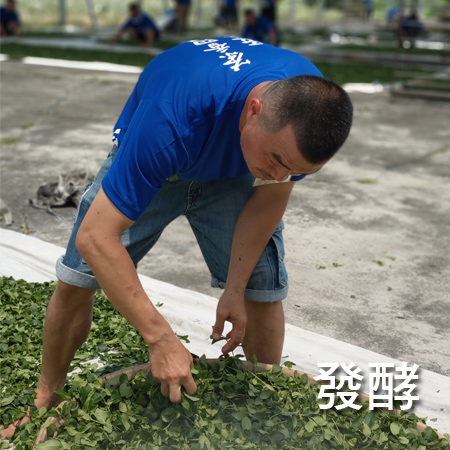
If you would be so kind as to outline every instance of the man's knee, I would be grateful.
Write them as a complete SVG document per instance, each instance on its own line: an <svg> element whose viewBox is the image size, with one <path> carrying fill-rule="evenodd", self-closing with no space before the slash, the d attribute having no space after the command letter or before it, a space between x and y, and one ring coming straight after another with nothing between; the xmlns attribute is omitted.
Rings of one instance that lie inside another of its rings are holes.
<svg viewBox="0 0 450 450"><path fill-rule="evenodd" d="M284 311L282 301L268 302L255 302L246 300L245 304L248 322L247 327L247 331L250 333L255 333L261 336L262 339L271 339L271 335L284 335L284 330L285 326L284 321Z"/></svg>
<svg viewBox="0 0 450 450"><path fill-rule="evenodd" d="M93 302L96 289L81 288L76 286L71 285L60 280L59 280L56 288L53 295L54 299L57 301L63 302L67 304L67 306L72 305L80 305Z"/></svg>

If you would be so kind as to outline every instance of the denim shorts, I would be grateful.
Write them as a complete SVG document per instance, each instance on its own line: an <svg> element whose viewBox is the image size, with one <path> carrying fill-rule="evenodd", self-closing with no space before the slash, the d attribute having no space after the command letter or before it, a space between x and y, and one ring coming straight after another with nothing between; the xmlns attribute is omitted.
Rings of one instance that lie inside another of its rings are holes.
<svg viewBox="0 0 450 450"><path fill-rule="evenodd" d="M165 182L162 188L142 215L130 228L123 233L121 238L135 265L148 253L155 244L166 226L180 215L185 215L194 233L211 275L211 286L224 288L226 283L234 230L239 214L254 190L252 174L239 177L203 182L177 180ZM249 280L245 294L247 300L259 302L270 302L282 300L287 296L288 286L287 274L284 263L284 249L282 233L284 226L282 220L266 247ZM56 263L56 274L59 280L75 286L95 289L100 287L93 273L77 250L75 244L77 231L85 215L101 186L102 178L110 166L115 155L116 147L114 147L93 182L86 187L74 218L74 227L65 254Z"/></svg>

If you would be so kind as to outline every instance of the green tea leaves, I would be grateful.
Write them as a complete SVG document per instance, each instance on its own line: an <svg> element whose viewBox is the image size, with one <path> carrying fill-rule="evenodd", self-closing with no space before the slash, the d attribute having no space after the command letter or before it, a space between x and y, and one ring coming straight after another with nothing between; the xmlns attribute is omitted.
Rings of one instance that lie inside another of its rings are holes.
<svg viewBox="0 0 450 450"><path fill-rule="evenodd" d="M274 365L271 371L255 372L246 368L240 356L224 356L209 365L204 355L196 359L192 373L199 389L194 396L183 391L181 403L173 404L161 394L160 387L151 374L139 373L131 382L124 373L105 383L101 375L148 361L148 348L142 338L118 313L100 291L95 298L94 321L89 337L78 353L73 368L79 367L79 372L71 374L67 384L59 393L66 402L59 410L38 410L33 406L34 390L39 376L43 325L46 307L54 288L54 283L30 283L3 277L0 281L0 326L2 330L0 376L7 389L0 392L0 421L7 424L20 417L29 405L32 422L21 426L12 439L17 450L31 450L38 432L44 425L50 437L56 432L56 437L38 445L37 450L86 450L90 449L133 450L244 450L248 449L263 450L341 450L364 449L399 450L444 450L447 444L430 426L421 434L415 428L418 418L414 415L392 415L378 409L371 411L364 402L360 411L347 408L342 410L320 410L318 397L320 386L308 383L308 376L287 376L279 365ZM66 419L63 426L57 430L54 424L44 421L59 414ZM0 449L7 449L10 445L0 441ZM252 357L253 368L257 365L257 359ZM85 361L98 360L95 365ZM178 336L187 342L188 336Z"/></svg>

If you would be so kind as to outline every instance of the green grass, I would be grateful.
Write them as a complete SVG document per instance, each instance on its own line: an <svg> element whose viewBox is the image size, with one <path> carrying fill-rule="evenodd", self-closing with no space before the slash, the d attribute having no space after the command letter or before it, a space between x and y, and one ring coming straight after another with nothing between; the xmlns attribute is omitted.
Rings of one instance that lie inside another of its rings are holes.
<svg viewBox="0 0 450 450"><path fill-rule="evenodd" d="M315 62L315 64L325 77L341 85L348 83L369 83L378 82L383 84L391 82L392 72L392 67L389 65L383 65L379 63L337 63ZM396 81L401 81L411 78L407 76L403 76L399 77L398 74Z"/></svg>
<svg viewBox="0 0 450 450"><path fill-rule="evenodd" d="M392 82L392 66L388 64L347 62L339 63L329 63L315 60L315 64L325 77L341 85L348 83L379 83L384 84ZM418 70L413 72L409 71L397 71L395 79L396 82L411 80L419 76L427 77L433 73L432 71Z"/></svg>
<svg viewBox="0 0 450 450"><path fill-rule="evenodd" d="M390 46L384 45L380 46L376 45L364 45L348 44L338 45L339 46L327 45L326 47L327 49L343 51L342 50L350 51L365 52L374 53L375 52L382 53L393 53L395 50L394 43ZM399 49L399 53L406 56L415 55L430 55L435 56L446 57L450 56L450 50L445 49L441 50L428 49L424 48L413 48L407 49L401 48L403 49Z"/></svg>
<svg viewBox="0 0 450 450"><path fill-rule="evenodd" d="M116 52L109 52L102 50L91 50L48 47L37 47L14 43L2 44L1 52L8 55L12 58L22 58L28 56L47 58L61 59L79 61L95 61L137 66L140 67L145 67L154 56L147 53L137 51L133 52L120 53Z"/></svg>

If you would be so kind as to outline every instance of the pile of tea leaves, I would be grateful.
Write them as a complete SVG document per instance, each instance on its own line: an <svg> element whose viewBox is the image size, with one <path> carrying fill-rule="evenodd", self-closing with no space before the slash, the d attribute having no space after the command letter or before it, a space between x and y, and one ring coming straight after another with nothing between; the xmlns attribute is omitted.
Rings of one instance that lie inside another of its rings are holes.
<svg viewBox="0 0 450 450"><path fill-rule="evenodd" d="M36 446L38 450L53 449L108 449L141 450L190 449L194 450L247 449L330 449L340 450L353 449L420 450L445 449L449 442L440 438L430 426L421 434L415 429L419 417L412 415L390 414L379 409L372 410L364 403L359 411L352 408L320 410L318 397L319 387L307 383L308 376L287 376L278 364L266 372L255 372L244 365L241 355L225 356L213 363L207 362L204 356L197 358L193 372L198 388L196 395L183 394L181 403L174 404L162 396L159 386L150 373L145 375L141 372L130 382L125 374L117 375L107 383L101 378L104 374L148 360L146 344L138 334L113 308L100 291L96 297L93 329L87 341L80 350L75 364L80 370L71 375L66 386L60 393L66 402L61 415L67 419L58 431L53 424L46 424L48 435L56 437ZM3 387L0 393L0 421L6 424L21 416L26 406L31 406L32 423L22 425L11 440L17 450L32 449L36 436L48 417L59 415L57 411L38 410L33 406L33 395L39 372L42 331L46 304L54 288L54 283L30 283L3 277L0 281L0 325L2 330L0 375ZM96 357L105 367L94 364L79 364L83 360ZM0 441L0 449L7 449L10 444Z"/></svg>

